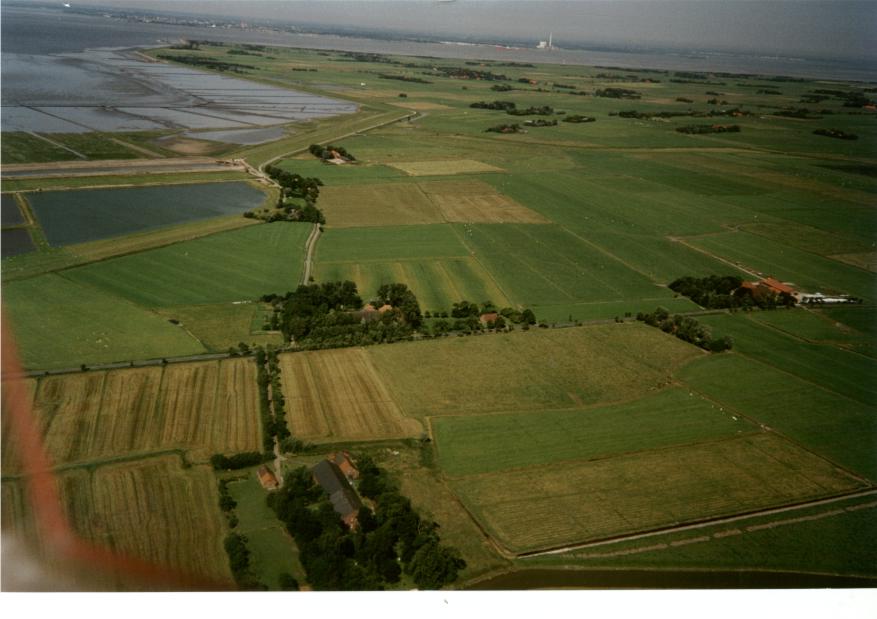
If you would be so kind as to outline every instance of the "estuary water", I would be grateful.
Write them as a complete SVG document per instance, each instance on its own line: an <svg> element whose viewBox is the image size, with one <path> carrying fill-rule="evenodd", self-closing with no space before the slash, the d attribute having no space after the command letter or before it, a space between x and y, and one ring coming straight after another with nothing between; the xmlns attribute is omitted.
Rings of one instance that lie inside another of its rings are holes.
<svg viewBox="0 0 877 619"><path fill-rule="evenodd" d="M278 87L258 85L246 80L161 63L149 62L129 49L136 46L150 46L178 39L186 34L178 28L164 26L159 30L116 20L62 13L47 9L2 8L2 130L54 133L110 132L171 129L208 130L247 130L355 112L356 104ZM254 133L241 132L243 143L252 143ZM232 142L238 134L226 131L224 137Z"/></svg>
<svg viewBox="0 0 877 619"><path fill-rule="evenodd" d="M50 132L122 131L177 128L195 131L222 130L221 138L251 140L260 134L249 131L290 122L353 112L357 108L349 102L268 86L255 86L252 82L186 68L146 62L130 49L173 43L183 38L256 43L307 48L429 56L453 59L481 59L521 62L768 74L832 79L877 80L877 67L848 59L810 59L725 52L566 50L542 50L459 43L433 43L282 32L261 29L215 28L126 21L99 15L81 15L57 9L2 5L2 130Z"/></svg>

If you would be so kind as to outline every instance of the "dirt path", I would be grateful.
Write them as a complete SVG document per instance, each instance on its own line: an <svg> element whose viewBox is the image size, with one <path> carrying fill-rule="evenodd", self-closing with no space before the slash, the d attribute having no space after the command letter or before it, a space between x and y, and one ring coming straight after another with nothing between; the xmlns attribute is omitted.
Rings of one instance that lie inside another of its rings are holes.
<svg viewBox="0 0 877 619"><path fill-rule="evenodd" d="M316 244L321 234L321 228L320 224L315 224L306 243L306 255L300 283L305 286L310 280L313 264L313 256Z"/></svg>

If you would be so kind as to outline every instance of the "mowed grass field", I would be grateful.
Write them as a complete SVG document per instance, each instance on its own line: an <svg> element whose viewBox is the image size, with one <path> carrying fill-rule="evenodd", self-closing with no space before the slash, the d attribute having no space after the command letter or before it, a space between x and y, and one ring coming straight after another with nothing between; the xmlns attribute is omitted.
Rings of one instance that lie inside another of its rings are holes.
<svg viewBox="0 0 877 619"><path fill-rule="evenodd" d="M280 356L280 366L289 427L295 437L311 441L350 440L371 440L393 438L419 437L425 430L417 420L406 417L394 400L375 368L373 359L362 349L348 349L295 353Z"/></svg>
<svg viewBox="0 0 877 619"><path fill-rule="evenodd" d="M49 457L55 465L93 462L166 451L186 451L190 460L205 462L212 454L259 450L261 443L255 364L247 358L227 360L63 375L40 378L34 390L33 414L43 436ZM9 446L14 451L13 439L4 435L4 453ZM4 473L11 473L19 469L5 467L14 463L4 461Z"/></svg>
<svg viewBox="0 0 877 619"><path fill-rule="evenodd" d="M454 477L581 459L593 460L621 453L680 445L733 436L756 431L758 427L701 396L679 387L672 387L661 392L626 403L585 409L576 408L563 410L439 417L432 420L433 435L436 441L440 465L447 475Z"/></svg>
<svg viewBox="0 0 877 619"><path fill-rule="evenodd" d="M511 333L476 337L455 337L425 342L402 343L365 349L378 373L388 386L393 398L405 413L417 417L440 415L477 414L492 411L522 411L564 408L630 400L647 394L669 383L673 371L681 365L703 354L700 350L645 325L629 323Z"/></svg>
<svg viewBox="0 0 877 619"><path fill-rule="evenodd" d="M828 462L776 436L764 433L732 439L613 457L599 460L571 462L508 472L467 477L450 483L467 507L499 542L513 552L531 551L765 508L849 491L866 485L839 470Z"/></svg>

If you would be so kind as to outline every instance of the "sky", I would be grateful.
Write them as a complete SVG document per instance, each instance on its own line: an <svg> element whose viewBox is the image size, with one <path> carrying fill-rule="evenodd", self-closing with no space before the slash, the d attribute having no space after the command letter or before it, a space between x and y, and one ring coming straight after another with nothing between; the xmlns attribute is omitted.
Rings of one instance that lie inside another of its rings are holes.
<svg viewBox="0 0 877 619"><path fill-rule="evenodd" d="M85 0L81 3L131 9L144 8L254 19L273 19L304 24L322 24L434 35L453 40L506 37L537 41L554 34L554 44L671 48L743 52L769 55L826 58L877 58L877 1L871 0L457 0L448 3L429 0Z"/></svg>

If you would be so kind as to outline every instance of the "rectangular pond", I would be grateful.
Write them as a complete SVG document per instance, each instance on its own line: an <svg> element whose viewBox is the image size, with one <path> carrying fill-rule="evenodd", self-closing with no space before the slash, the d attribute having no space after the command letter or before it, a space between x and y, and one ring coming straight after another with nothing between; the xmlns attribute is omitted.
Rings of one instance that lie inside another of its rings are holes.
<svg viewBox="0 0 877 619"><path fill-rule="evenodd" d="M21 212L13 194L2 194L2 201L0 201L0 208L2 208L2 212L0 212L0 223L4 226L16 225L25 223L25 220Z"/></svg>
<svg viewBox="0 0 877 619"><path fill-rule="evenodd" d="M15 256L35 250L35 247L27 229L23 228L17 228L0 231L0 257L5 258Z"/></svg>
<svg viewBox="0 0 877 619"><path fill-rule="evenodd" d="M261 205L265 197L264 192L245 182L221 182L118 189L101 189L31 193L26 196L51 246L63 246L125 235L223 215L238 214Z"/></svg>

